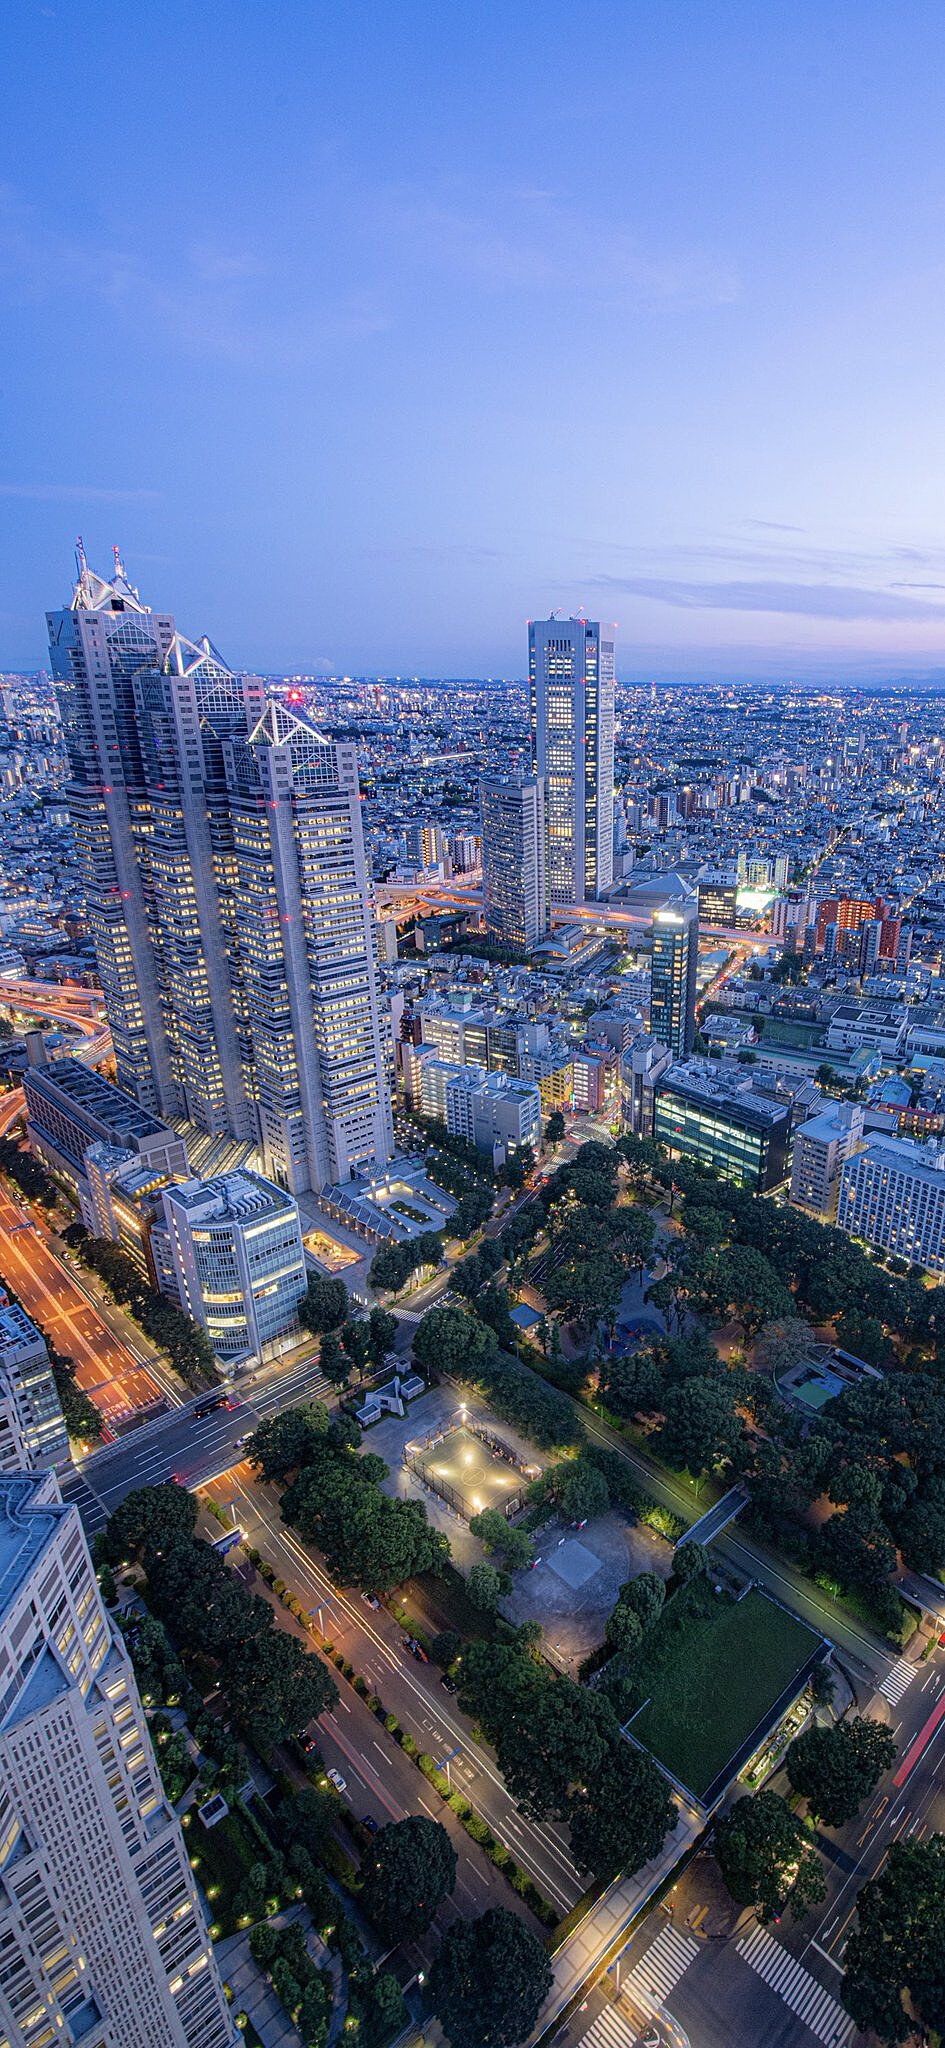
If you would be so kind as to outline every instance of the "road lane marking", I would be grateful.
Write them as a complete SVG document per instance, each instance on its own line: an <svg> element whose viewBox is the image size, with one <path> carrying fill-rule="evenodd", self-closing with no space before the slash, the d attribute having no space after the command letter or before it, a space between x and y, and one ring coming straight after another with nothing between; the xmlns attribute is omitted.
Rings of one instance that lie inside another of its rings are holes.
<svg viewBox="0 0 945 2048"><path fill-rule="evenodd" d="M879 1692L894 1706L898 1705L916 1674L916 1665L904 1659L898 1659L878 1687Z"/></svg>
<svg viewBox="0 0 945 2048"><path fill-rule="evenodd" d="M737 1952L827 2048L842 2048L854 2031L854 2022L836 1998L761 1926L757 1927L736 1943Z"/></svg>
<svg viewBox="0 0 945 2048"><path fill-rule="evenodd" d="M700 1952L700 1943L690 1935L683 1935L671 1924L666 1924L638 1963L623 1979L620 1996L643 2007L644 2011L653 2012L663 2005L684 1973Z"/></svg>

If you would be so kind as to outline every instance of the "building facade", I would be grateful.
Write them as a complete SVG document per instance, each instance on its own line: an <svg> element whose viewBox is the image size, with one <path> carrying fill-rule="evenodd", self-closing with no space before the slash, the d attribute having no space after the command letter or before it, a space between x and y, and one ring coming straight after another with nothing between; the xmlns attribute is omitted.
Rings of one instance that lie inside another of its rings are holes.
<svg viewBox="0 0 945 2048"><path fill-rule="evenodd" d="M69 799L121 1087L153 1114L259 1146L268 1175L296 1193L319 1188L364 1163L389 1158L394 1144L379 1016L371 890L361 819L356 749L323 739L307 721L266 696L260 679L233 674L207 640L188 642L167 616L144 606L118 563L112 581L95 577L82 559L70 609L48 615L50 651L70 757Z"/></svg>
<svg viewBox="0 0 945 2048"><path fill-rule="evenodd" d="M205 1330L220 1360L234 1365L256 1356L299 1328L298 1304L308 1284L297 1204L283 1189L243 1169L204 1181L192 1180L163 1191L163 1224L152 1231L152 1251L160 1284Z"/></svg>
<svg viewBox="0 0 945 2048"><path fill-rule="evenodd" d="M129 1658L103 1607L77 1510L62 1503L53 1474L3 1473L0 1477L0 2035L10 2048L40 2048L40 2043L85 2048L231 2048L235 2035L178 1821L166 1802Z"/></svg>
<svg viewBox="0 0 945 2048"><path fill-rule="evenodd" d="M522 781L489 776L480 783L484 920L488 932L509 945L528 951L547 933L549 920L547 896L544 783L539 776Z"/></svg>
<svg viewBox="0 0 945 2048"><path fill-rule="evenodd" d="M945 1149L932 1143L924 1145L904 1140L883 1138L871 1143L844 1164L841 1175L836 1218L838 1227L867 1244L936 1272L945 1271Z"/></svg>
<svg viewBox="0 0 945 2048"><path fill-rule="evenodd" d="M0 1299L0 1471L50 1469L69 1462L69 1442L47 1348L42 1336L20 1305Z"/></svg>
<svg viewBox="0 0 945 2048"><path fill-rule="evenodd" d="M730 1083L703 1068L672 1066L656 1086L653 1135L671 1150L713 1166L723 1175L761 1193L778 1185L787 1177L791 1114L789 1106L763 1100L748 1084Z"/></svg>
<svg viewBox="0 0 945 2048"><path fill-rule="evenodd" d="M654 911L652 925L650 1034L668 1047L676 1061L689 1058L695 1038L695 1007L698 952L698 910L696 904L681 904L677 907L665 907Z"/></svg>
<svg viewBox="0 0 945 2048"><path fill-rule="evenodd" d="M547 889L550 906L593 900L605 894L613 880L615 642L612 629L582 618L564 620L554 617L529 623L529 675L532 766L545 788Z"/></svg>
<svg viewBox="0 0 945 2048"><path fill-rule="evenodd" d="M790 1191L791 1202L812 1212L822 1220L832 1222L836 1215L842 1169L848 1158L863 1143L864 1113L860 1105L853 1103L838 1103L802 1124L795 1130Z"/></svg>

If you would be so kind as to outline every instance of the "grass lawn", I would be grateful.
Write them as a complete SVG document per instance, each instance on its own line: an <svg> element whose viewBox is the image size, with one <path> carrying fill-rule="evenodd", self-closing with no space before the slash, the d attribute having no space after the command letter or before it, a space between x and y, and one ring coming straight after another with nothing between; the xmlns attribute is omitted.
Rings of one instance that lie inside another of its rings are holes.
<svg viewBox="0 0 945 2048"><path fill-rule="evenodd" d="M708 1580L696 1580L673 1595L633 1667L634 1705L641 1707L632 1720L632 1734L683 1784L700 1797L754 1730L815 1649L818 1639L813 1631L754 1588L738 1603L726 1595L716 1596Z"/></svg>
<svg viewBox="0 0 945 2048"><path fill-rule="evenodd" d="M265 1860L264 1853L238 1812L233 1810L211 1830L203 1829L194 1809L190 1809L189 1826L185 1830L187 1853L193 1860L194 1873L208 1900L211 1921L219 1926L224 1936L234 1932L237 1926L234 1902L253 1864Z"/></svg>

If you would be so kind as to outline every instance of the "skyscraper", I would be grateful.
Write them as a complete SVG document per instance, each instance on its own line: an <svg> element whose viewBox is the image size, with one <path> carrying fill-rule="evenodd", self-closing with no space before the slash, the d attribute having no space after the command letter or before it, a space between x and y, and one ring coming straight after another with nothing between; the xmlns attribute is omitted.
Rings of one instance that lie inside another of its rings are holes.
<svg viewBox="0 0 945 2048"><path fill-rule="evenodd" d="M544 788L540 776L521 781L510 778L486 777L480 784L482 827L484 917L487 931L510 945L526 949L535 945L548 929Z"/></svg>
<svg viewBox="0 0 945 2048"><path fill-rule="evenodd" d="M267 698L260 679L233 674L208 640L185 640L169 615L152 613L130 584L118 557L111 582L91 572L80 549L78 579L70 608L48 615L51 666L60 696L71 766L69 798L121 1086L153 1113L258 1145L267 1175L296 1194L347 1178L356 1166L391 1156L392 1128L380 1033L369 875L362 831L356 749L323 739L307 721Z"/></svg>
<svg viewBox="0 0 945 2048"><path fill-rule="evenodd" d="M652 927L650 1034L669 1048L675 1059L685 1059L691 1054L695 1035L695 1004L698 949L698 910L696 902L654 910Z"/></svg>
<svg viewBox="0 0 945 2048"><path fill-rule="evenodd" d="M82 2044L82 2048L227 2048L236 2039L178 1822L165 1799L128 1653L103 1608L77 1510L62 1503L53 1474L0 1473L0 1669L0 1956L0 2038L14 2048L40 2048L40 2043Z"/></svg>
<svg viewBox="0 0 945 2048"><path fill-rule="evenodd" d="M614 642L612 630L582 618L529 623L529 682L533 768L545 783L547 865L547 884L550 905L593 900L605 893L613 879L614 722Z"/></svg>

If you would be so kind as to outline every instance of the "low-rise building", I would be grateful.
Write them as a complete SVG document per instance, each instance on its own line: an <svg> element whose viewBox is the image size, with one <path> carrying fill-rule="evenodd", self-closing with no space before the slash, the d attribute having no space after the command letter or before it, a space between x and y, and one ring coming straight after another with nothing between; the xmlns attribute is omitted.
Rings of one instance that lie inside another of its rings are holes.
<svg viewBox="0 0 945 2048"><path fill-rule="evenodd" d="M669 1048L651 1035L641 1032L623 1056L621 1063L621 1121L623 1129L641 1137L652 1138L654 1131L655 1098L657 1086L673 1065L673 1058Z"/></svg>
<svg viewBox="0 0 945 2048"><path fill-rule="evenodd" d="M518 1081L503 1073L488 1073L481 1067L457 1069L446 1085L446 1123L449 1134L464 1137L481 1151L492 1153L498 1145L509 1151L527 1145L538 1148L541 1142L542 1114L540 1091L536 1084Z"/></svg>

